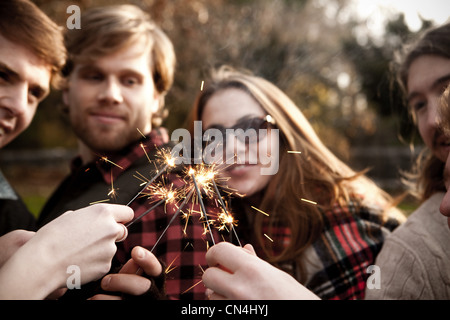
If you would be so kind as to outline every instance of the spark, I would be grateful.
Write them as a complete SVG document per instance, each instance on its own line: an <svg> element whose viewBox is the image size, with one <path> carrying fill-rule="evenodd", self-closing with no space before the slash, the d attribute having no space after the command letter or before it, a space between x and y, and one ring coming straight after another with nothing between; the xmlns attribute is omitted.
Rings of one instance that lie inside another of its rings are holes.
<svg viewBox="0 0 450 320"><path fill-rule="evenodd" d="M311 203L309 204L317 205L317 202L310 200L302 198L300 200L304 202Z"/></svg>
<svg viewBox="0 0 450 320"><path fill-rule="evenodd" d="M272 240L265 232L264 235L264 236L272 242L273 242L273 238Z"/></svg>
<svg viewBox="0 0 450 320"><path fill-rule="evenodd" d="M171 219L166 227L163 231L160 236L155 243L151 249L150 252L153 252L154 249L164 235L167 231L170 226L178 215L179 213L186 204L189 199L193 193L194 189L192 189L188 195L185 198L182 203L177 210Z"/></svg>
<svg viewBox="0 0 450 320"><path fill-rule="evenodd" d="M204 82L202 79L201 86L200 90L203 91L204 83Z"/></svg>
<svg viewBox="0 0 450 320"><path fill-rule="evenodd" d="M195 287L203 281L201 280L199 280L199 281L184 291L183 291L182 295L183 294L189 291ZM198 265L202 272L203 275L205 271L204 270L200 264Z"/></svg>
<svg viewBox="0 0 450 320"><path fill-rule="evenodd" d="M207 197L211 198L214 193L213 184L214 179L215 175L215 170L214 166L199 165L196 170L191 167L187 170L186 174L193 178L197 184L198 188L203 190L203 191ZM193 186L195 189L195 184Z"/></svg>
<svg viewBox="0 0 450 320"><path fill-rule="evenodd" d="M139 133L145 138L147 138L140 130L139 128L136 128Z"/></svg>
<svg viewBox="0 0 450 320"><path fill-rule="evenodd" d="M265 212L253 206L250 207L257 211L267 216L268 216L270 215Z"/></svg>
<svg viewBox="0 0 450 320"><path fill-rule="evenodd" d="M223 224L223 228L225 228L227 222L229 224L235 236L240 247L242 247L241 243L237 234L235 230L234 226L238 226L233 216L229 214L226 208L226 206L221 195L217 186L214 179L212 179L213 186L218 197L218 198L223 210L223 215L219 215L219 219Z"/></svg>
<svg viewBox="0 0 450 320"><path fill-rule="evenodd" d="M128 227L132 225L132 224L141 219L150 212L157 207L163 203L167 204L168 203L173 203L178 199L178 195L177 191L173 189L173 183L168 188L163 182L156 185L149 186L150 193L148 195L153 196L160 200L154 205L149 209L125 226Z"/></svg>
<svg viewBox="0 0 450 320"><path fill-rule="evenodd" d="M189 291L195 287L199 284L202 283L202 280L199 281L187 289L183 292L181 293L184 294Z"/></svg>
<svg viewBox="0 0 450 320"><path fill-rule="evenodd" d="M211 239L214 246L215 244L215 242L213 234L211 231L209 220L207 216L206 210L203 202L201 193L198 185L196 179L195 172L196 171L191 168L189 171L190 174L192 178L194 185L196 191L197 197L200 203L202 213L205 220L206 225L211 236ZM205 184L203 182L203 188Z"/></svg>
<svg viewBox="0 0 450 320"><path fill-rule="evenodd" d="M117 197L117 193L115 188L114 187L113 177L113 173L111 169L111 189L108 193L107 195L111 198L115 200Z"/></svg>
<svg viewBox="0 0 450 320"><path fill-rule="evenodd" d="M100 160L102 160L111 164L112 164L117 167L123 170L123 169L124 168L110 160L105 156L104 156L100 158L102 159Z"/></svg>
<svg viewBox="0 0 450 320"><path fill-rule="evenodd" d="M301 154L303 152L299 151L287 151L287 153L297 154Z"/></svg>
<svg viewBox="0 0 450 320"><path fill-rule="evenodd" d="M176 164L176 158L172 156L172 154L167 150L163 148L163 149L158 150L158 152L156 156L158 160L157 162L162 162L164 163L163 167L156 170L156 175L146 183L142 189L125 205L129 206L140 194L168 169L169 167L171 168L175 166ZM141 145L144 151L145 152L144 148L141 143ZM142 182L142 179L138 179L141 180ZM139 174L142 176L140 173Z"/></svg>
<svg viewBox="0 0 450 320"><path fill-rule="evenodd" d="M145 154L150 164L151 162L151 161L149 157L147 151L146 153L145 147L143 143L141 143L140 146Z"/></svg>
<svg viewBox="0 0 450 320"><path fill-rule="evenodd" d="M94 204L106 202L110 201L110 199L103 199L105 200L101 200L89 203L89 205L93 205Z"/></svg>
<svg viewBox="0 0 450 320"><path fill-rule="evenodd" d="M166 268L165 270L165 274L167 274L171 272L172 271L178 267L176 266L172 268L172 266L176 260L180 255L179 253Z"/></svg>

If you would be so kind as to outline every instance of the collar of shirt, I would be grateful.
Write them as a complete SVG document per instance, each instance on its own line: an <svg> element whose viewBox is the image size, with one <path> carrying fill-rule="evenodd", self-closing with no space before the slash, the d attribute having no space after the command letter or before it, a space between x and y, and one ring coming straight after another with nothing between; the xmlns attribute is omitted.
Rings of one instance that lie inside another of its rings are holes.
<svg viewBox="0 0 450 320"><path fill-rule="evenodd" d="M125 171L137 160L144 156L153 149L160 147L169 142L169 137L167 129L161 127L152 130L149 134L114 154L110 154L107 156L101 156L95 161L85 165L82 165L82 160L80 156L74 158L71 163L71 171L81 170L88 171L95 168L98 170L107 184L111 184L121 173Z"/></svg>

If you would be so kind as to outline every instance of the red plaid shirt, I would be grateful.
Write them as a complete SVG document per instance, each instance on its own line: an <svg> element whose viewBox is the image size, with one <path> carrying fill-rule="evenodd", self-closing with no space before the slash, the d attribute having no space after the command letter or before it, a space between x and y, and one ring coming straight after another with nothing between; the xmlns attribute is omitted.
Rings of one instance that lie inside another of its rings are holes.
<svg viewBox="0 0 450 320"><path fill-rule="evenodd" d="M315 240L302 258L308 271L308 276L304 285L322 299L339 300L347 300L364 299L367 280L371 274L366 270L369 266L375 264L375 260L386 238L401 223L394 215L390 215L384 221L381 207L360 205L355 198L342 205L336 203L333 207L323 211L324 227L320 236ZM285 247L290 241L291 232L289 228L278 227L272 230L271 236L279 249ZM283 268L299 280L300 274L295 262L284 264ZM267 226L264 226L263 230L267 230Z"/></svg>
<svg viewBox="0 0 450 320"><path fill-rule="evenodd" d="M181 196L176 202L163 203L129 227L129 234L126 240L117 244L118 249L115 259L122 264L129 260L132 247L141 246L150 250L154 247L153 254L166 265L166 292L169 299L205 299L205 288L201 281L202 274L207 266L205 256L210 239L210 235L205 233L196 194L187 202L183 209L173 221L155 247L155 243L169 223L183 199L185 188L192 186L191 180L183 176L181 170L168 171L158 178L155 183L163 181L165 185L177 190ZM135 173L135 181L131 180L133 190L141 190L142 176L151 179L155 174L155 164L151 155L155 150L161 148L169 141L166 129L160 128L152 131L148 137L127 148L120 154L100 159L94 163L82 167L76 165L79 159L74 160L71 174L54 194L40 216L40 226L66 211L89 205L90 201L100 201L106 198L109 190L116 186L115 181L126 172L135 169L131 167L138 161L142 161L144 157L148 165L147 170ZM162 199L146 190L129 205L135 211L135 219ZM109 203L127 204L137 192L133 194L123 185L115 190L114 198L111 193ZM89 188L93 184L100 185L100 195L90 195L89 201L85 199ZM76 199L78 195L83 196L83 201L79 201L67 209L67 203ZM216 241L220 239L218 232L213 227L212 231ZM215 209L207 207L208 216ZM146 160L149 155L151 162Z"/></svg>

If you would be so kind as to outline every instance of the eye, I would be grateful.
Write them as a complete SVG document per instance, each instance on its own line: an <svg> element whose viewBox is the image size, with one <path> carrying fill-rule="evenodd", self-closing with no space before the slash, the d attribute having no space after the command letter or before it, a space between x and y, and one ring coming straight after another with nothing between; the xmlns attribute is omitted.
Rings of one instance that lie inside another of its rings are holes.
<svg viewBox="0 0 450 320"><path fill-rule="evenodd" d="M9 81L9 77L7 73L2 71L0 71L0 81L4 82L8 82Z"/></svg>
<svg viewBox="0 0 450 320"><path fill-rule="evenodd" d="M133 75L130 75L122 77L121 81L124 86L131 87L137 85L141 83L141 79L138 77Z"/></svg>
<svg viewBox="0 0 450 320"><path fill-rule="evenodd" d="M427 100L420 97L416 97L412 99L411 99L408 104L411 109L413 112L417 112L424 108L427 104Z"/></svg>
<svg viewBox="0 0 450 320"><path fill-rule="evenodd" d="M43 99L45 95L45 91L42 88L38 87L31 87L29 90L29 95L34 99L37 101L39 101Z"/></svg>
<svg viewBox="0 0 450 320"><path fill-rule="evenodd" d="M105 78L104 77L101 73L97 72L85 72L87 73L82 73L81 76L82 79L90 81L101 81Z"/></svg>

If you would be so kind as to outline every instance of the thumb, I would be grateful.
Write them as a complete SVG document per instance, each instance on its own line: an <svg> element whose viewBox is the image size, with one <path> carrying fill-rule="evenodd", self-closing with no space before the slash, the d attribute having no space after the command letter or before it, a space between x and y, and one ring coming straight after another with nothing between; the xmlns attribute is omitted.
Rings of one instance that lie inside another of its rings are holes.
<svg viewBox="0 0 450 320"><path fill-rule="evenodd" d="M251 244L247 244L242 248L250 254L256 256L257 256L256 252L255 252L254 248Z"/></svg>

